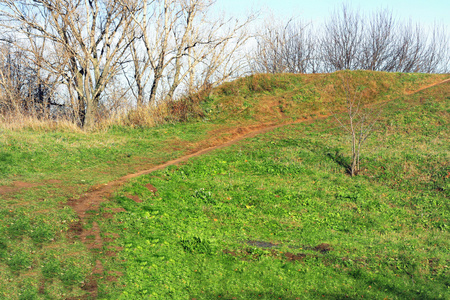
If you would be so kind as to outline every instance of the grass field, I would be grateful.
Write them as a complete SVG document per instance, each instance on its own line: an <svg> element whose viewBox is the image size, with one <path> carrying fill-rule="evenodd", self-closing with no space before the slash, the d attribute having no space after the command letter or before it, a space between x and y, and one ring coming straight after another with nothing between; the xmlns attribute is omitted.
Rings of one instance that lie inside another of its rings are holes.
<svg viewBox="0 0 450 300"><path fill-rule="evenodd" d="M346 170L350 153L348 137L331 117L287 125L182 163L129 180L95 211L87 211L82 226L88 230L98 225L103 239L102 247L90 249L71 228L81 219L67 204L67 200L75 201L95 186L108 183L120 177L221 142L233 137L232 127L269 122L281 122L326 114L328 105L333 103L333 87L337 103L342 95L336 73L326 77L284 75L277 79L266 77L254 82L254 78L241 79L221 87L202 104L205 112L204 119L146 129L113 128L107 131L94 133L3 130L0 142L1 196L0 221L0 299L74 299L95 297L101 299L406 299L446 299L450 293L450 206L450 84L443 84L409 96L405 93L445 78L441 75L356 73L357 85L365 85L366 101L379 102L395 99L384 106L382 117L363 149L363 172L355 178L348 177ZM302 108L303 103L315 103L316 109ZM95 284L97 288L95 296L88 288Z"/></svg>

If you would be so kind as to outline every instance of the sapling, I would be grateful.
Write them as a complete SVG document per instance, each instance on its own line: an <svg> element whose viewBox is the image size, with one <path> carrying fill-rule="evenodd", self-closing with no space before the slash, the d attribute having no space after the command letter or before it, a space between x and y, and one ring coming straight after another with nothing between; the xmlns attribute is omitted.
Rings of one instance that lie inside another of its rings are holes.
<svg viewBox="0 0 450 300"><path fill-rule="evenodd" d="M360 160L362 146L370 134L382 111L382 109L377 109L373 107L364 106L362 102L362 87L355 88L351 88L348 76L341 76L342 82L345 93L345 112L343 117L338 117L337 112L333 111L333 115L342 129L350 135L352 146L352 155L351 164L348 170L352 177L358 174L361 169Z"/></svg>

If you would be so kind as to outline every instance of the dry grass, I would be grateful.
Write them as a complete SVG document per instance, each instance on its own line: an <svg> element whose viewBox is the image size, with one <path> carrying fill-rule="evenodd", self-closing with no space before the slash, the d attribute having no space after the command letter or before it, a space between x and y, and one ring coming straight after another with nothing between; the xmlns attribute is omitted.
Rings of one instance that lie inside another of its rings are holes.
<svg viewBox="0 0 450 300"><path fill-rule="evenodd" d="M187 96L179 100L164 101L156 105L147 105L135 108L129 108L122 111L117 111L110 114L105 118L99 119L96 126L96 130L106 129L115 126L122 126L134 128L137 127L153 127L161 124L168 123L183 122L192 117L196 117L202 113L199 107L200 98L197 96Z"/></svg>
<svg viewBox="0 0 450 300"><path fill-rule="evenodd" d="M200 102L204 100L210 91L210 86L199 92L186 96L178 100L161 101L157 104L141 106L136 108L130 105L111 110L107 109L102 110L96 117L97 121L95 127L89 131L103 131L115 126L121 126L133 128L153 127L161 124L168 123L184 122L188 120L202 115L203 111L200 107ZM38 117L32 113L15 111L11 112L0 114L0 129L19 130L52 131L54 130L78 132L83 131L78 122L69 117L61 117L57 118L47 117Z"/></svg>
<svg viewBox="0 0 450 300"><path fill-rule="evenodd" d="M156 106L145 106L137 108L128 108L120 110L112 111L105 113L101 116L98 116L96 126L90 131L103 131L114 126L141 127L152 127L165 122L169 117L170 112L167 103ZM0 115L0 129L17 131L20 130L47 131L82 132L84 131L77 122L68 117L51 118L47 117L38 117L31 114L17 112Z"/></svg>
<svg viewBox="0 0 450 300"><path fill-rule="evenodd" d="M133 128L136 127L152 127L158 124L159 118L161 114L161 107L143 106L142 107L125 109L121 111L116 111L111 113L108 117L100 119L97 123L95 129L98 130L105 130L112 127L117 126L125 126Z"/></svg>
<svg viewBox="0 0 450 300"><path fill-rule="evenodd" d="M342 77L348 77L348 83L351 89L360 91L363 104L384 103L409 94L430 85L447 79L450 75L440 74L416 74L361 71L341 71L328 74L258 74L238 79L232 82L225 83L213 90L213 100L209 104L213 111L221 112L217 119L234 120L240 123L243 119L257 121L277 121L281 114L283 118L301 119L311 115L326 114L343 106L346 96Z"/></svg>
<svg viewBox="0 0 450 300"><path fill-rule="evenodd" d="M31 115L27 115L22 113L16 113L10 114L0 115L0 129L15 130L25 130L29 129L37 131L52 131L56 130L63 131L78 132L82 131L78 125L74 121L67 118L58 118L54 119L48 118L39 118L35 116Z"/></svg>

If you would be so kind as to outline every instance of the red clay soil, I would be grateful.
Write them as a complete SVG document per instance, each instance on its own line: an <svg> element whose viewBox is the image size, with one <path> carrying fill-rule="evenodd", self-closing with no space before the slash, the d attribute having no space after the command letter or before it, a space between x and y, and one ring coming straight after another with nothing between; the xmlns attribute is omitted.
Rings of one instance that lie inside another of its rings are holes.
<svg viewBox="0 0 450 300"><path fill-rule="evenodd" d="M302 119L292 122L288 122L276 124L263 124L226 129L221 129L214 133L211 139L204 141L188 154L181 157L139 172L127 175L107 184L94 186L86 193L77 198L68 199L67 205L72 207L79 217L79 222L74 225L69 231L69 235L75 235L81 238L81 239L88 249L103 249L103 241L100 235L101 231L97 223L94 222L92 229L83 229L87 219L88 212L98 211L101 203L108 200L112 193L125 183L127 180L163 169L169 166L178 164L186 161L192 158L205 154L214 150L230 146L244 139L250 138L260 134L265 133L283 126L327 118L333 114L329 114L321 116ZM93 274L89 283L85 288L91 298L97 298L98 289L96 280ZM92 272L94 274L103 274L104 271L101 262L97 260ZM408 94L410 95L431 87L450 81L449 79L422 88ZM12 187L0 187L0 193L7 192L17 187L21 183L17 183ZM157 189L150 185L146 187L152 192L157 193ZM325 246L318 251L328 251ZM298 258L293 255L290 259L296 260ZM109 212L107 216L113 216ZM139 198L132 200L139 201ZM118 212L118 210L110 212ZM121 208L120 211L125 211Z"/></svg>
<svg viewBox="0 0 450 300"><path fill-rule="evenodd" d="M157 195L157 190L152 184L148 183L146 186L146 187L149 191L153 192L154 195Z"/></svg>
<svg viewBox="0 0 450 300"><path fill-rule="evenodd" d="M0 186L0 196L3 195L16 193L24 189L27 189L39 186L46 184L53 184L62 182L59 180L47 180L47 181L37 184L39 183L32 183L19 181L15 181L11 184L13 185L5 186Z"/></svg>
<svg viewBox="0 0 450 300"><path fill-rule="evenodd" d="M12 186L0 186L0 195L10 194L11 193L15 193L25 188L29 188L38 186L38 184L28 183L26 182L17 181L13 182Z"/></svg>

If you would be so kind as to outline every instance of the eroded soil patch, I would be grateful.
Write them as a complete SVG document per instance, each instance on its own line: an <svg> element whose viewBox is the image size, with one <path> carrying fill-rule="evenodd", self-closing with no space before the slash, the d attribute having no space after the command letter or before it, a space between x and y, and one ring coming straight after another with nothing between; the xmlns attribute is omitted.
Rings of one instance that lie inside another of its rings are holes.
<svg viewBox="0 0 450 300"><path fill-rule="evenodd" d="M0 186L0 195L3 195L12 193L16 193L22 190L22 189L26 189L34 187L41 185L39 184L31 183L19 181L15 181L11 184L13 185L5 186Z"/></svg>

